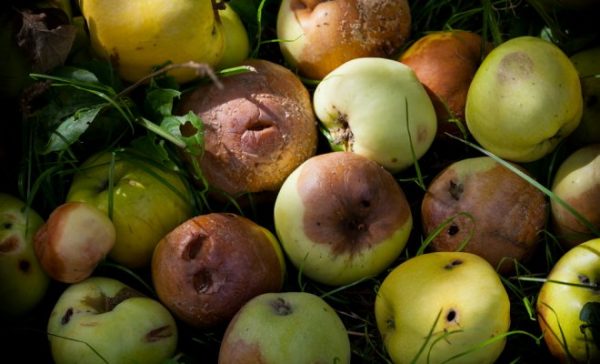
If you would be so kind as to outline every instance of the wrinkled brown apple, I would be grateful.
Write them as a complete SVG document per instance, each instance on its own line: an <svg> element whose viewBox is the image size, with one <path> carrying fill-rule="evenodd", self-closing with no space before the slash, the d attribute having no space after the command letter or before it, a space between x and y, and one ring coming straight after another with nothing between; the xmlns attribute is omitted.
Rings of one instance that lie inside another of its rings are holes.
<svg viewBox="0 0 600 364"><path fill-rule="evenodd" d="M205 151L199 162L204 176L212 187L234 197L247 193L269 192L277 191L285 179L297 166L316 152L317 140L317 126L308 91L296 76L288 69L272 62L263 60L249 60L244 63L255 70L221 79L223 89L214 84L202 85L183 97L178 108L181 115L193 110L203 121L205 126Z"/></svg>
<svg viewBox="0 0 600 364"><path fill-rule="evenodd" d="M152 259L152 279L159 298L175 315L185 322L196 327L211 327L232 318L237 311L250 299L259 294L281 290L285 274L285 265L282 252L278 242L270 231L248 219L234 214L222 213L210 213L189 219L164 237L157 245Z"/></svg>
<svg viewBox="0 0 600 364"><path fill-rule="evenodd" d="M534 251L540 238L539 234L543 230L548 217L548 204L544 194L512 171L489 157L476 157L461 160L453 163L439 173L430 184L422 201L421 214L424 232L429 235L439 228L443 228L430 244L433 251L456 251L464 245L464 251L476 254L486 259L502 274L513 271L517 262L522 262L529 258ZM524 168L515 166L525 172Z"/></svg>
<svg viewBox="0 0 600 364"><path fill-rule="evenodd" d="M434 105L438 121L438 127L437 136L443 136L446 132L458 136L462 135L461 127L456 123L465 123L465 106L467 93L472 79L482 60L492 47L491 43L485 42L481 36L473 32L460 30L431 32L420 38L407 49L398 60L410 67L425 87ZM466 125L462 128L466 131Z"/></svg>
<svg viewBox="0 0 600 364"><path fill-rule="evenodd" d="M116 234L115 228L112 222L105 213L90 204L79 202L67 202L54 209L44 225L39 229L34 237L34 246L36 255L42 267L50 277L60 282L71 283L79 282L89 277L97 266L106 256L115 244Z"/></svg>
<svg viewBox="0 0 600 364"><path fill-rule="evenodd" d="M409 37L411 25L411 15L408 0L339 0L335 1L319 0L282 0L279 10L277 21L277 37L283 41L279 43L285 60L304 77L315 79L321 79L335 68L352 59L362 57L391 57L396 55Z"/></svg>

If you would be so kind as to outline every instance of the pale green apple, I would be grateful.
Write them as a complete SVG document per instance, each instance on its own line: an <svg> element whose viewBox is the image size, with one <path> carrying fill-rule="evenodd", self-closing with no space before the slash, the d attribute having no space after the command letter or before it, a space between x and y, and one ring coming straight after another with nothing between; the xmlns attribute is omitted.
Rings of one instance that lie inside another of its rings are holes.
<svg viewBox="0 0 600 364"><path fill-rule="evenodd" d="M584 305L589 302L600 303L600 296L598 292L600 281L600 239L596 238L585 242L569 250L557 261L548 275L547 280L541 287L537 300L537 309L538 321L544 335L544 339L551 353L563 363L596 363L600 361L600 350L595 342L590 329L584 327L587 323L580 318Z"/></svg>
<svg viewBox="0 0 600 364"><path fill-rule="evenodd" d="M548 41L533 36L520 36L504 42L491 51L483 61L474 76L467 95L466 108L467 127L475 139L485 148L500 157L517 162L529 162L537 160L552 152L563 139L573 132L580 122L583 108L583 101L579 77L573 64L561 49Z"/></svg>
<svg viewBox="0 0 600 364"><path fill-rule="evenodd" d="M43 219L30 207L16 197L5 193L0 193L0 317L16 318L28 312L36 306L46 294L50 279L42 268L34 252L33 237L37 231L44 223Z"/></svg>
<svg viewBox="0 0 600 364"><path fill-rule="evenodd" d="M554 194L573 208L590 224L597 229L600 229L600 212L598 208L598 200L600 196L600 144L591 144L580 148L571 153L560 165L553 179L551 189ZM595 237L587 225L555 199L551 199L551 213L554 231L559 240L567 246L571 247Z"/></svg>
<svg viewBox="0 0 600 364"><path fill-rule="evenodd" d="M149 266L154 248L163 236L192 215L193 209L191 192L177 172L137 158L128 158L122 153L117 153L113 169L111 169L112 153L102 152L91 157L82 164L74 177L67 196L67 201L79 201L91 203L107 214L112 201L112 218L116 231L116 243L108 255L116 262L131 268L135 268Z"/></svg>
<svg viewBox="0 0 600 364"><path fill-rule="evenodd" d="M427 151L435 138L437 127L437 118L431 99L411 68L397 61L383 58L358 58L344 63L326 76L316 88L313 97L313 104L316 115L330 135L329 141L334 150L351 151L371 159L377 162L393 173L408 168ZM414 159L412 152L414 148Z"/></svg>
<svg viewBox="0 0 600 364"><path fill-rule="evenodd" d="M455 362L479 364L494 363L505 347L506 338L502 336L508 331L510 324L510 304L508 295L498 275L492 266L482 258L471 253L461 252L435 252L416 256L405 261L392 270L384 279L377 293L375 301L375 314L378 329L382 336L385 347L394 363L442 363L456 357Z"/></svg>
<svg viewBox="0 0 600 364"><path fill-rule="evenodd" d="M403 191L391 174L372 160L350 152L331 152L312 157L303 163L288 176L277 195L274 207L274 219L275 229L287 257L303 274L316 281L330 285L342 285L379 274L398 257L408 241L413 222L410 208Z"/></svg>
<svg viewBox="0 0 600 364"><path fill-rule="evenodd" d="M238 66L245 60L247 59L250 53L250 44L246 28L239 16L235 11L228 3L224 3L225 7L224 9L219 9L219 20L224 30L225 43L224 52L216 66L217 69L221 69Z"/></svg>
<svg viewBox="0 0 600 364"><path fill-rule="evenodd" d="M351 349L348 334L343 323L334 309L321 298L313 294L305 292L285 292L281 293L268 293L257 296L246 303L229 323L221 343L218 364L252 364L256 363L271 364L337 363L341 364L350 363Z"/></svg>
<svg viewBox="0 0 600 364"><path fill-rule="evenodd" d="M570 58L577 70L580 76L584 103L583 113L580 124L569 138L572 141L581 146L587 144L600 142L600 46L587 49L574 54Z"/></svg>
<svg viewBox="0 0 600 364"><path fill-rule="evenodd" d="M164 362L175 354L178 340L178 330L174 319L169 311L157 300L144 296L118 280L102 277L92 277L70 286L61 294L50 315L47 328L52 356L56 364L79 363L142 363L147 364Z"/></svg>

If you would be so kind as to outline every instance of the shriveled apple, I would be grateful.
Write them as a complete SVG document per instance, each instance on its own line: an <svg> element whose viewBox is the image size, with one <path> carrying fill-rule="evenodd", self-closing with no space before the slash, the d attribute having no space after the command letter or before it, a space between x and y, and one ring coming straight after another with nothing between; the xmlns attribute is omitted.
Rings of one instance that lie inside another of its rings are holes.
<svg viewBox="0 0 600 364"><path fill-rule="evenodd" d="M53 279L67 283L73 283L81 281L90 276L96 267L106 256L115 244L116 236L115 226L105 213L90 204L81 202L67 202L54 209L44 225L39 229L34 238L35 252L43 268Z"/></svg>
<svg viewBox="0 0 600 364"><path fill-rule="evenodd" d="M548 204L542 192L509 169L489 157L474 157L455 162L439 173L430 184L422 201L421 214L424 232L428 235L441 228L431 243L431 248L436 251L455 251L459 249L476 254L484 258L503 274L514 270L516 262L523 262L531 256L537 246L548 217ZM525 172L523 167L515 166Z"/></svg>
<svg viewBox="0 0 600 364"><path fill-rule="evenodd" d="M438 121L437 136L443 136L447 133L461 136L463 129L466 133L466 125L462 125L465 121L465 108L467 93L472 79L482 60L492 47L491 43L486 42L481 36L471 31L456 30L429 33L420 38L407 49L398 60L412 68L417 77L424 85L434 105Z"/></svg>
<svg viewBox="0 0 600 364"><path fill-rule="evenodd" d="M266 60L249 60L243 64L252 67L251 71L221 79L223 89L214 84L203 85L184 96L178 107L179 113L185 114L191 110L201 117L205 126L205 151L198 161L204 176L211 186L234 197L250 192L277 191L285 179L297 166L316 152L317 142L317 128L308 91L296 76L289 70L282 66Z"/></svg>
<svg viewBox="0 0 600 364"><path fill-rule="evenodd" d="M210 327L231 319L238 310L250 299L259 294L279 291L283 285L285 273L285 264L279 243L270 231L248 219L234 214L222 213L211 213L189 219L164 237L157 245L152 262L152 279L159 298L177 317L191 325L198 327Z"/></svg>
<svg viewBox="0 0 600 364"><path fill-rule="evenodd" d="M277 19L277 36L283 41L279 43L285 60L303 76L314 79L321 79L335 68L352 59L362 57L393 57L410 36L411 16L408 0L341 0L335 1L313 0L282 0Z"/></svg>

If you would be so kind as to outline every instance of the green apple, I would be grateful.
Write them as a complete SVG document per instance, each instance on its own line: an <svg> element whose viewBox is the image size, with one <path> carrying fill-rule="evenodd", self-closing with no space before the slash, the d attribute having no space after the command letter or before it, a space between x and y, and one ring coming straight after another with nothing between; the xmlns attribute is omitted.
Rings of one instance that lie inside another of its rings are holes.
<svg viewBox="0 0 600 364"><path fill-rule="evenodd" d="M216 2L211 0L131 0L124 2L120 0L79 0L80 9L88 25L92 47L99 56L112 62L122 78L131 82L137 81L151 72L154 67L170 62L177 64L192 61L215 66L223 56L225 45L224 29L217 21L217 11L214 7ZM194 69L179 69L169 72L180 82L186 82L194 79L197 75Z"/></svg>
<svg viewBox="0 0 600 364"><path fill-rule="evenodd" d="M92 277L68 287L60 296L51 312L47 327L52 357L56 364L79 363L162 363L174 355L177 346L178 332L175 320L167 309L157 300L144 296L118 280L102 277Z"/></svg>
<svg viewBox="0 0 600 364"><path fill-rule="evenodd" d="M574 54L570 58L577 70L580 76L584 103L583 113L580 124L569 138L573 142L580 146L591 143L600 143L600 46L587 49Z"/></svg>
<svg viewBox="0 0 600 364"><path fill-rule="evenodd" d="M191 217L193 210L191 192L177 172L139 158L132 158L126 153L115 153L114 166L111 166L112 152L101 152L92 156L82 164L74 177L67 196L67 201L78 201L90 203L109 215L112 202L112 218L116 231L116 243L108 255L116 262L131 268L135 268L149 266L154 248L163 236L182 222Z"/></svg>
<svg viewBox="0 0 600 364"><path fill-rule="evenodd" d="M416 160L424 155L431 145L436 135L437 125L437 118L432 102L423 86L411 68L397 61L383 58L358 58L344 63L326 76L316 87L313 97L313 104L316 115L330 136L329 140L331 147L335 150L351 151L371 159L377 162L393 173L406 169L414 163L413 150Z"/></svg>
<svg viewBox="0 0 600 364"><path fill-rule="evenodd" d="M466 110L467 127L473 136L482 146L500 157L517 162L530 162L540 159L555 149L557 145L579 125L583 109L583 101L579 76L573 64L561 49L548 41L533 36L520 36L502 43L489 53L475 74L467 95Z"/></svg>
<svg viewBox="0 0 600 364"><path fill-rule="evenodd" d="M216 67L218 69L222 69L237 66L247 59L250 53L250 44L246 28L239 16L235 11L228 3L224 3L224 8L219 10L219 20L221 23L224 30L225 44L224 52Z"/></svg>
<svg viewBox="0 0 600 364"><path fill-rule="evenodd" d="M290 174L279 191L274 206L274 222L277 235L288 258L306 276L316 281L330 285L342 285L379 274L397 258L407 243L413 224L411 210L403 191L392 175L375 162L352 152L330 152L311 157Z"/></svg>
<svg viewBox="0 0 600 364"><path fill-rule="evenodd" d="M277 36L283 57L292 69L296 70L304 77L320 80L337 67L349 60L362 57L393 57L409 38L411 27L411 14L408 0L333 1L321 1L283 0L280 4L276 24Z"/></svg>
<svg viewBox="0 0 600 364"><path fill-rule="evenodd" d="M497 273L489 263L477 255L464 252L435 252L416 256L405 261L392 270L384 279L377 293L375 301L375 314L378 329L382 336L385 347L394 363L442 363L454 358L456 362L477 364L494 363L503 351L506 339L503 335L508 331L510 324L510 304L508 295Z"/></svg>
<svg viewBox="0 0 600 364"><path fill-rule="evenodd" d="M600 281L600 239L592 239L570 249L557 261L548 275L547 280L540 289L536 304L539 325L544 335L544 339L551 353L563 363L596 363L600 361L600 349L596 343L597 337L593 337L590 329L585 327L586 323L581 319L582 309L587 302L600 303L600 296L598 292Z"/></svg>
<svg viewBox="0 0 600 364"><path fill-rule="evenodd" d="M244 305L228 325L220 346L218 364L251 364L255 363L274 364L287 363L292 364L315 363L350 363L351 349L348 334L343 323L334 309L321 298L313 294L305 292L285 292L281 293L268 293L257 296Z"/></svg>
<svg viewBox="0 0 600 364"><path fill-rule="evenodd" d="M600 197L600 144L591 144L580 148L571 153L560 165L553 179L551 189L554 194L573 208L589 223L597 229L600 228L600 212L596 203ZM578 244L595 237L593 232L573 214L555 199L551 199L551 213L554 232L559 240L568 247L572 247Z"/></svg>
<svg viewBox="0 0 600 364"><path fill-rule="evenodd" d="M0 317L18 317L28 312L36 306L46 294L50 279L40 265L34 251L33 238L38 229L44 224L43 220L34 210L19 199L6 193L0 193Z"/></svg>

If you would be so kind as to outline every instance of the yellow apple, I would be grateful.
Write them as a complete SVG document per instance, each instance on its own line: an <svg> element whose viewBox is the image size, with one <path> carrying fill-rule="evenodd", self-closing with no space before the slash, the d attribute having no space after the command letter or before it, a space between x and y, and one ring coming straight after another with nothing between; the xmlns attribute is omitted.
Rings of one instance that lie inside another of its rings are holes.
<svg viewBox="0 0 600 364"><path fill-rule="evenodd" d="M461 252L435 252L416 256L405 261L392 270L385 278L378 291L375 301L375 314L378 329L382 336L385 347L394 363L441 363L460 355L456 362L477 364L494 363L503 351L506 340L502 335L508 331L510 324L510 304L508 295L498 275L492 266L482 258L471 253Z"/></svg>
<svg viewBox="0 0 600 364"><path fill-rule="evenodd" d="M538 160L554 150L561 140L568 136L579 125L583 109L583 101L579 76L573 64L562 50L548 41L533 36L520 36L502 43L489 53L475 74L467 95L466 110L467 127L473 136L482 146L500 157L517 162L529 162Z"/></svg>
<svg viewBox="0 0 600 364"><path fill-rule="evenodd" d="M591 239L569 250L557 261L547 277L547 281L542 285L537 300L537 313L541 329L544 335L544 339L551 353L563 363L596 363L600 361L600 350L596 344L590 330L583 327L586 323L580 317L584 305L589 302L600 303L600 296L598 292L598 287L600 283L600 239Z"/></svg>
<svg viewBox="0 0 600 364"><path fill-rule="evenodd" d="M224 8L219 10L219 21L221 22L224 32L225 41L224 52L220 60L216 66L217 69L222 69L237 66L247 59L250 53L250 43L245 26L239 16L235 11L228 3L224 3Z"/></svg>
<svg viewBox="0 0 600 364"><path fill-rule="evenodd" d="M569 139L577 145L582 146L586 144L600 142L600 45L592 48L586 49L573 54L570 58L577 70L581 80L582 92L584 100L584 106L583 113L580 124L570 137Z"/></svg>

